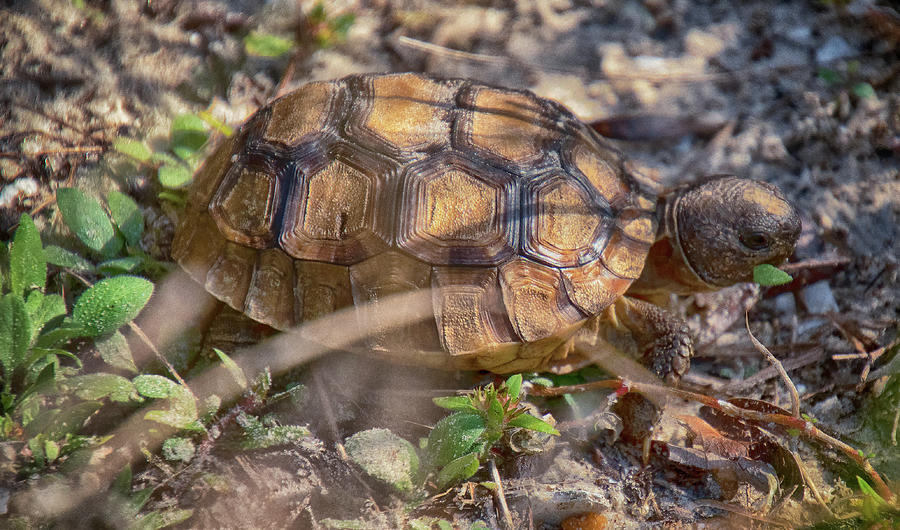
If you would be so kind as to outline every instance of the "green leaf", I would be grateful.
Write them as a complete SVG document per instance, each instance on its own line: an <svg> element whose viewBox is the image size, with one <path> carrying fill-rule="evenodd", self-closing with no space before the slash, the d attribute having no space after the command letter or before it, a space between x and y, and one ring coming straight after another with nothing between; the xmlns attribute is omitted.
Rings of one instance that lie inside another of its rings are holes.
<svg viewBox="0 0 900 530"><path fill-rule="evenodd" d="M841 82L842 78L840 74L832 69L822 67L818 73L818 77L828 84L836 84Z"/></svg>
<svg viewBox="0 0 900 530"><path fill-rule="evenodd" d="M184 192L179 191L175 191L161 190L158 195L159 199L162 200L168 201L180 207L184 206L186 202Z"/></svg>
<svg viewBox="0 0 900 530"><path fill-rule="evenodd" d="M559 436L560 432L552 426L541 419L526 413L518 416L509 421L507 425L514 427L518 427Z"/></svg>
<svg viewBox="0 0 900 530"><path fill-rule="evenodd" d="M68 319L66 319L57 326L42 332L37 339L34 347L47 348L53 348L58 347L73 339L83 337L89 336L89 332L81 324Z"/></svg>
<svg viewBox="0 0 900 530"><path fill-rule="evenodd" d="M138 256L126 256L128 257L115 258L102 262L97 265L97 270L105 275L117 275L133 271L141 266L145 262L143 258Z"/></svg>
<svg viewBox="0 0 900 530"><path fill-rule="evenodd" d="M111 191L107 196L107 204L113 219L128 244L135 247L139 246L144 229L144 220L140 210L134 200L127 195L118 191Z"/></svg>
<svg viewBox="0 0 900 530"><path fill-rule="evenodd" d="M494 431L499 430L502 426L504 414L504 409L497 396L492 396L489 401L487 413L487 425L488 429Z"/></svg>
<svg viewBox="0 0 900 530"><path fill-rule="evenodd" d="M790 282L794 279L789 274L769 264L762 264L755 267L753 271L753 281L763 286L773 286L782 285Z"/></svg>
<svg viewBox="0 0 900 530"><path fill-rule="evenodd" d="M57 192L57 202L66 224L85 245L105 257L110 257L118 253L122 246L123 240L116 232L112 223L100 203L95 199L74 188L59 188Z"/></svg>
<svg viewBox="0 0 900 530"><path fill-rule="evenodd" d="M144 416L145 419L155 421L178 429L203 430L202 425L198 425L195 421L198 417L196 403L195 399L188 389L179 385L173 383L174 387L170 389L169 402L169 408L165 410L150 410Z"/></svg>
<svg viewBox="0 0 900 530"><path fill-rule="evenodd" d="M171 129L171 147L173 152L182 159L186 160L205 145L208 137L205 123L199 116L188 114L184 114L176 117L173 121Z"/></svg>
<svg viewBox="0 0 900 530"><path fill-rule="evenodd" d="M133 528L136 530L156 530L177 525L178 523L183 522L190 518L193 514L193 509L168 509L160 511L153 511L140 516L136 520Z"/></svg>
<svg viewBox="0 0 900 530"><path fill-rule="evenodd" d="M256 31L251 31L244 39L245 49L249 56L276 57L284 54L292 49L294 45L294 41L280 37Z"/></svg>
<svg viewBox="0 0 900 530"><path fill-rule="evenodd" d="M113 483L110 487L110 491L114 492L125 497L129 496L131 492L131 485L133 474L130 465L126 464L125 466L116 477Z"/></svg>
<svg viewBox="0 0 900 530"><path fill-rule="evenodd" d="M515 374L506 379L506 385L509 398L514 401L518 399L521 391L522 379L522 374Z"/></svg>
<svg viewBox="0 0 900 530"><path fill-rule="evenodd" d="M119 375L107 373L97 373L70 377L65 380L65 384L79 398L85 400L98 400L107 397L114 402L126 402L139 400L135 385L127 379Z"/></svg>
<svg viewBox="0 0 900 530"><path fill-rule="evenodd" d="M46 457L49 462L55 461L59 457L60 451L59 446L54 442L49 440L45 440L43 449Z"/></svg>
<svg viewBox="0 0 900 530"><path fill-rule="evenodd" d="M140 395L150 398L158 399L167 398L174 393L179 384L171 380L162 376L156 375L139 375L132 380L133 384Z"/></svg>
<svg viewBox="0 0 900 530"><path fill-rule="evenodd" d="M878 504L886 507L888 504L868 483L861 477L857 475L857 479L859 487L862 493L871 498Z"/></svg>
<svg viewBox="0 0 900 530"><path fill-rule="evenodd" d="M191 181L193 174L191 170L182 164L173 165L167 164L160 167L158 173L158 177L162 185L168 188L180 188L185 186Z"/></svg>
<svg viewBox="0 0 900 530"><path fill-rule="evenodd" d="M28 400L31 395L38 393L48 393L52 390L56 377L56 370L57 364L56 355L51 359L47 359L49 362L43 366L24 391L20 393L17 399L17 406L20 406ZM32 367L38 367L40 363L35 363Z"/></svg>
<svg viewBox="0 0 900 530"><path fill-rule="evenodd" d="M55 294L45 295L38 291L34 291L29 294L25 304L31 323L32 328L31 341L34 341L48 322L57 317L66 314L67 310L64 299L59 295Z"/></svg>
<svg viewBox="0 0 900 530"><path fill-rule="evenodd" d="M226 137L230 137L233 133L233 129L223 122L214 117L209 111L202 111L197 114L206 124Z"/></svg>
<svg viewBox="0 0 900 530"><path fill-rule="evenodd" d="M344 445L348 456L369 475L385 482L401 493L410 493L414 491L418 474L419 460L414 448L408 441L386 429L371 429L358 432L346 439Z"/></svg>
<svg viewBox="0 0 900 530"><path fill-rule="evenodd" d="M10 259L9 258L9 244L6 242L0 241L0 293L4 292L6 288L9 275L8 272Z"/></svg>
<svg viewBox="0 0 900 530"><path fill-rule="evenodd" d="M165 459L169 461L177 461L188 462L193 458L196 449L193 443L189 438L177 437L173 437L165 440L162 446L162 452Z"/></svg>
<svg viewBox="0 0 900 530"><path fill-rule="evenodd" d="M58 267L72 270L76 272L93 272L94 268L93 264L78 254L54 245L48 245L44 250L47 262Z"/></svg>
<svg viewBox="0 0 900 530"><path fill-rule="evenodd" d="M132 276L118 276L102 280L86 291L80 296L73 310L73 320L82 325L91 337L96 337L113 332L136 317L148 301L153 292L153 284L145 279Z"/></svg>
<svg viewBox="0 0 900 530"><path fill-rule="evenodd" d="M133 373L137 373L138 370L134 362L131 350L126 339L120 332L117 331L109 336L95 341L95 346L103 361L115 368Z"/></svg>
<svg viewBox="0 0 900 530"><path fill-rule="evenodd" d="M337 35L340 39L346 38L349 30L355 21L355 15L352 13L345 13L335 18L330 24L331 28Z"/></svg>
<svg viewBox="0 0 900 530"><path fill-rule="evenodd" d="M41 434L50 439L61 439L67 434L73 434L83 426L84 422L103 405L98 401L84 401L62 409L47 409L38 414L25 428L27 436L31 437Z"/></svg>
<svg viewBox="0 0 900 530"><path fill-rule="evenodd" d="M450 397L439 397L431 399L436 406L455 411L477 412L479 410L472 405L471 401L468 397L462 396L454 396Z"/></svg>
<svg viewBox="0 0 900 530"><path fill-rule="evenodd" d="M852 91L858 98L863 99L868 99L875 98L876 94L874 89L871 84L865 82L861 82L856 84L852 86Z"/></svg>
<svg viewBox="0 0 900 530"><path fill-rule="evenodd" d="M485 423L481 415L463 412L458 412L439 421L429 435L427 444L430 465L439 468L467 453L473 446L486 429Z"/></svg>
<svg viewBox="0 0 900 530"><path fill-rule="evenodd" d="M225 368L228 370L232 377L243 391L248 388L248 382L242 369L226 354L217 348L213 348L213 350L217 355Z"/></svg>
<svg viewBox="0 0 900 530"><path fill-rule="evenodd" d="M439 488L444 488L450 485L469 478L475 474L479 467L480 463L477 457L474 453L469 453L451 461L439 471L436 480Z"/></svg>
<svg viewBox="0 0 900 530"><path fill-rule="evenodd" d="M20 367L27 354L31 339L31 323L24 302L20 296L9 292L0 299L0 364L4 370L5 389L8 390L14 370Z"/></svg>
<svg viewBox="0 0 900 530"><path fill-rule="evenodd" d="M23 213L20 217L19 224L10 247L10 276L12 293L22 295L32 288L43 290L46 283L46 260L42 246L40 236L32 220L28 215Z"/></svg>
<svg viewBox="0 0 900 530"><path fill-rule="evenodd" d="M121 137L114 140L113 149L138 161L144 163L150 159L152 153L150 149L140 141Z"/></svg>

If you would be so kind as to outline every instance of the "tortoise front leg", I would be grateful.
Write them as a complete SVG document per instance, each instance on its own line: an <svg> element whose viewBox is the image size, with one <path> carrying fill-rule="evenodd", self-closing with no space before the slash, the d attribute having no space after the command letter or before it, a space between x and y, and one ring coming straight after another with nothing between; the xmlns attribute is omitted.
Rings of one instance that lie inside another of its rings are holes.
<svg viewBox="0 0 900 530"><path fill-rule="evenodd" d="M605 343L640 360L642 364L651 370L662 379L671 384L676 384L688 370L693 352L693 340L686 324L657 305L635 298L624 296L619 299L601 313L589 320L576 338L576 345L584 349L600 346Z"/></svg>
<svg viewBox="0 0 900 530"><path fill-rule="evenodd" d="M658 306L646 301L623 296L601 313L588 321L576 337L576 348L595 351L610 346L635 358L669 384L676 384L688 370L693 352L693 340L685 323ZM645 461L648 454L650 436L661 415L664 402L656 403L640 394L628 393L617 401L611 410L623 419L622 440L644 444Z"/></svg>

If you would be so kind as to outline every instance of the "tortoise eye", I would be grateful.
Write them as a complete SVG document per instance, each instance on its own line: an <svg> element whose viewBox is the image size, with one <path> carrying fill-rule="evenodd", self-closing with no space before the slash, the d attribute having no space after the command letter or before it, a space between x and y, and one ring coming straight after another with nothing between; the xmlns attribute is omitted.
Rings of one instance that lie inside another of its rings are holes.
<svg viewBox="0 0 900 530"><path fill-rule="evenodd" d="M742 234L741 233L740 240L743 245L752 250L764 250L770 246L770 239L766 234L759 232L751 232Z"/></svg>

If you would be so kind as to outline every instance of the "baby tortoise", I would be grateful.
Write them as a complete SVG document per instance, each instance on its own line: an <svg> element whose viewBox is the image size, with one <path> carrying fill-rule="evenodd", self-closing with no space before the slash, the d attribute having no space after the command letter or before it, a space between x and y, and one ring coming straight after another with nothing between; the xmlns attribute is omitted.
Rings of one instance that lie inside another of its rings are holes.
<svg viewBox="0 0 900 530"><path fill-rule="evenodd" d="M566 370L580 363L579 352L609 344L638 357L660 377L674 383L687 371L694 348L686 325L640 296L713 290L751 279L754 265L782 263L792 252L800 230L799 215L774 185L728 176L720 177L661 196L657 183L630 168L618 151L561 105L526 91L497 88L462 79L441 79L410 73L391 75L359 75L304 86L259 110L209 158L197 176L173 244L174 259L213 295L253 319L283 330L347 306L374 305L375 312L359 319L371 332L365 348L377 355L430 366L506 373L527 370ZM424 322L393 331L379 324L377 316L392 311L385 298L394 293L430 288L433 311Z"/></svg>

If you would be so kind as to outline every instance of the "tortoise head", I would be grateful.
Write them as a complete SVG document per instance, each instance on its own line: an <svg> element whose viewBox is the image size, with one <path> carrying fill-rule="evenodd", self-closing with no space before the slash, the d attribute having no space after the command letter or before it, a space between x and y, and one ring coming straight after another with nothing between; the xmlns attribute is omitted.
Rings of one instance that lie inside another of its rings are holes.
<svg viewBox="0 0 900 530"><path fill-rule="evenodd" d="M678 249L684 261L680 265L688 270L703 284L715 288L724 287L738 282L751 281L754 267L763 264L779 265L792 254L801 229L798 212L785 198L777 187L767 183L730 176L718 177L698 185L678 190L667 200L665 226L672 245Z"/></svg>

